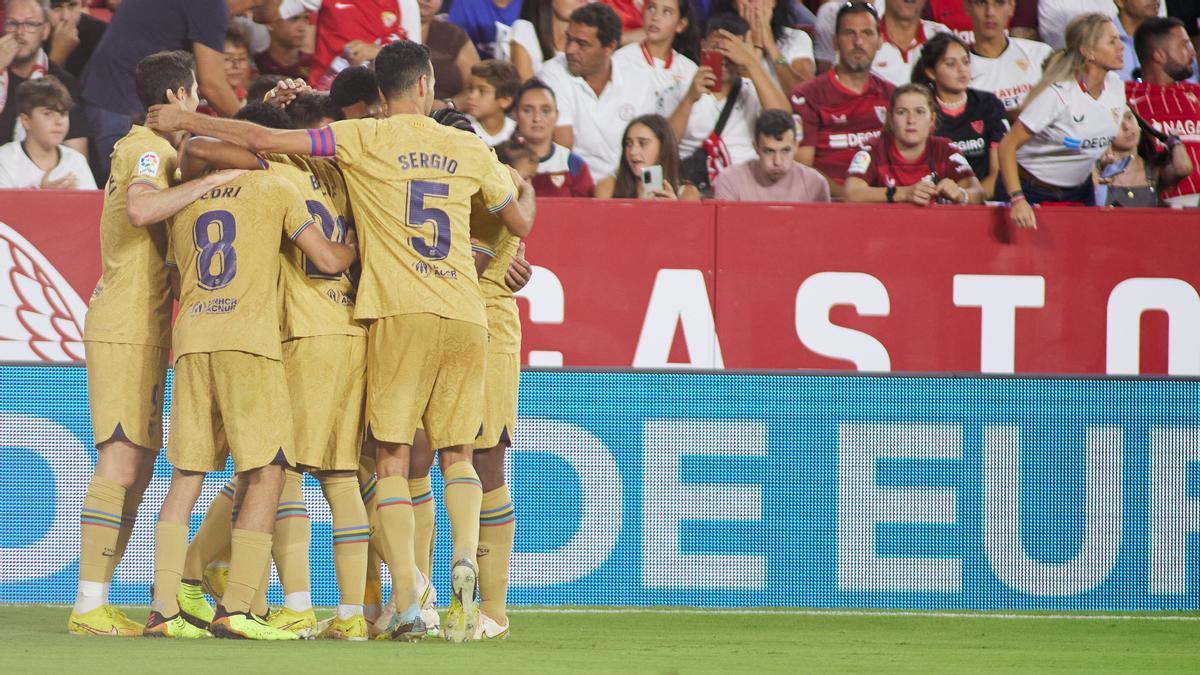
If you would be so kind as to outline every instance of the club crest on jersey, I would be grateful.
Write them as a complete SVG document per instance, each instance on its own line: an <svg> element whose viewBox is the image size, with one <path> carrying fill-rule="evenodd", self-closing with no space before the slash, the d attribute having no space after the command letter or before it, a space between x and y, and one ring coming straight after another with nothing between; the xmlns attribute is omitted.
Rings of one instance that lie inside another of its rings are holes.
<svg viewBox="0 0 1200 675"><path fill-rule="evenodd" d="M622 106L619 111L619 116L621 120L627 122L633 119L636 115L636 111L633 105L627 103Z"/></svg>
<svg viewBox="0 0 1200 675"><path fill-rule="evenodd" d="M388 11L381 12L381 20L385 27L390 28L396 24L398 18L396 14L392 12Z"/></svg>
<svg viewBox="0 0 1200 675"><path fill-rule="evenodd" d="M873 106L878 119L882 123L886 123L887 119L887 110L886 106Z"/></svg>
<svg viewBox="0 0 1200 675"><path fill-rule="evenodd" d="M158 155L154 152L146 152L139 158L136 172L136 176L157 177L161 161Z"/></svg>
<svg viewBox="0 0 1200 675"><path fill-rule="evenodd" d="M561 188L565 183L565 175L560 173L561 174L554 174L549 177L553 185L557 188Z"/></svg>
<svg viewBox="0 0 1200 675"><path fill-rule="evenodd" d="M975 131L976 134L982 134L984 130L984 120L975 120L970 123L971 128Z"/></svg>
<svg viewBox="0 0 1200 675"><path fill-rule="evenodd" d="M1027 71L1030 66L1029 62L1022 59L1018 59L1014 64L1023 71Z"/></svg>

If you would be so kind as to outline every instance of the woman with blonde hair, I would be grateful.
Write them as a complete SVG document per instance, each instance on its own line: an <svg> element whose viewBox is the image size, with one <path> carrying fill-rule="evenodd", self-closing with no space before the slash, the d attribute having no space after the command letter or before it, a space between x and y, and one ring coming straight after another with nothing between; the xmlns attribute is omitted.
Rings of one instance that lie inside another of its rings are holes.
<svg viewBox="0 0 1200 675"><path fill-rule="evenodd" d="M1066 49L1054 52L1046 62L1042 78L1029 92L1011 129L998 148L1003 185L1009 197L1011 221L1019 227L1036 227L1036 220L1031 205L1039 203L1073 203L1091 206L1096 203L1091 168L1102 157L1118 131L1126 103L1124 86L1118 74L1124 64L1124 47L1117 29L1109 17L1098 13L1078 15L1066 28Z"/></svg>

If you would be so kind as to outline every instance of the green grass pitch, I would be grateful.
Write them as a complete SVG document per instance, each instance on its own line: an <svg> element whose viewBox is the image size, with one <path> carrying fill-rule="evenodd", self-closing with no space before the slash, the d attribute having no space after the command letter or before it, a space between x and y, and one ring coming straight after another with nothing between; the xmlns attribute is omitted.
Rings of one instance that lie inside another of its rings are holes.
<svg viewBox="0 0 1200 675"><path fill-rule="evenodd" d="M0 673L70 672L88 675L106 673L284 673L409 672L413 673L590 672L690 673L695 672L853 672L920 673L1167 672L1200 673L1200 615L1040 616L1009 618L976 615L792 612L731 613L718 611L610 610L602 613L523 609L511 614L513 636L505 642L455 645L433 640L415 644L309 641L271 644L208 640L189 642L160 640L75 637L66 633L67 607L0 605ZM129 615L140 620L148 614L144 608L132 608Z"/></svg>

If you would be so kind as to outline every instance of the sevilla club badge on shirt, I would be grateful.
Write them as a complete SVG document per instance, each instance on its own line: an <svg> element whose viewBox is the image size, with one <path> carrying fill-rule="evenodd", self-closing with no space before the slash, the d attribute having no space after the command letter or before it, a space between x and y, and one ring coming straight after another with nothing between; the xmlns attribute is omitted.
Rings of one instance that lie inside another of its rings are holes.
<svg viewBox="0 0 1200 675"><path fill-rule="evenodd" d="M886 123L887 119L887 108L884 106L874 106L875 112L880 123Z"/></svg>
<svg viewBox="0 0 1200 675"><path fill-rule="evenodd" d="M555 174L550 176L550 179L553 185L557 188L561 188L565 183L565 174Z"/></svg>
<svg viewBox="0 0 1200 675"><path fill-rule="evenodd" d="M975 131L976 134L982 134L984 130L984 120L975 120L970 123L971 128Z"/></svg>
<svg viewBox="0 0 1200 675"><path fill-rule="evenodd" d="M381 12L381 21L385 27L390 28L394 26L398 19L397 14L387 11Z"/></svg>

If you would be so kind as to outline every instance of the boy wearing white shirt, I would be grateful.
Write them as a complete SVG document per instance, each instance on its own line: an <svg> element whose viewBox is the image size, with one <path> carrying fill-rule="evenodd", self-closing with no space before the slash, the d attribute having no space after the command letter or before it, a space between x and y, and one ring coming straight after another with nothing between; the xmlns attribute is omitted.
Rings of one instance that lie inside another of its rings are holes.
<svg viewBox="0 0 1200 675"><path fill-rule="evenodd" d="M0 188L98 189L84 155L62 144L69 130L69 113L74 103L64 86L52 76L23 82L17 90L16 105L20 123L25 132L25 141L14 141L0 147Z"/></svg>
<svg viewBox="0 0 1200 675"><path fill-rule="evenodd" d="M1015 0L967 0L966 10L972 24L975 41L972 46L970 62L971 88L992 93L1000 99L1009 115L1014 117L1027 94L1041 78L1043 63L1053 50L1045 43L1008 36L1006 31L1015 11Z"/></svg>
<svg viewBox="0 0 1200 675"><path fill-rule="evenodd" d="M521 82L516 69L511 63L497 60L486 60L473 66L466 87L466 97L463 108L477 134L488 146L493 147L509 139L516 127L516 122L507 115Z"/></svg>

